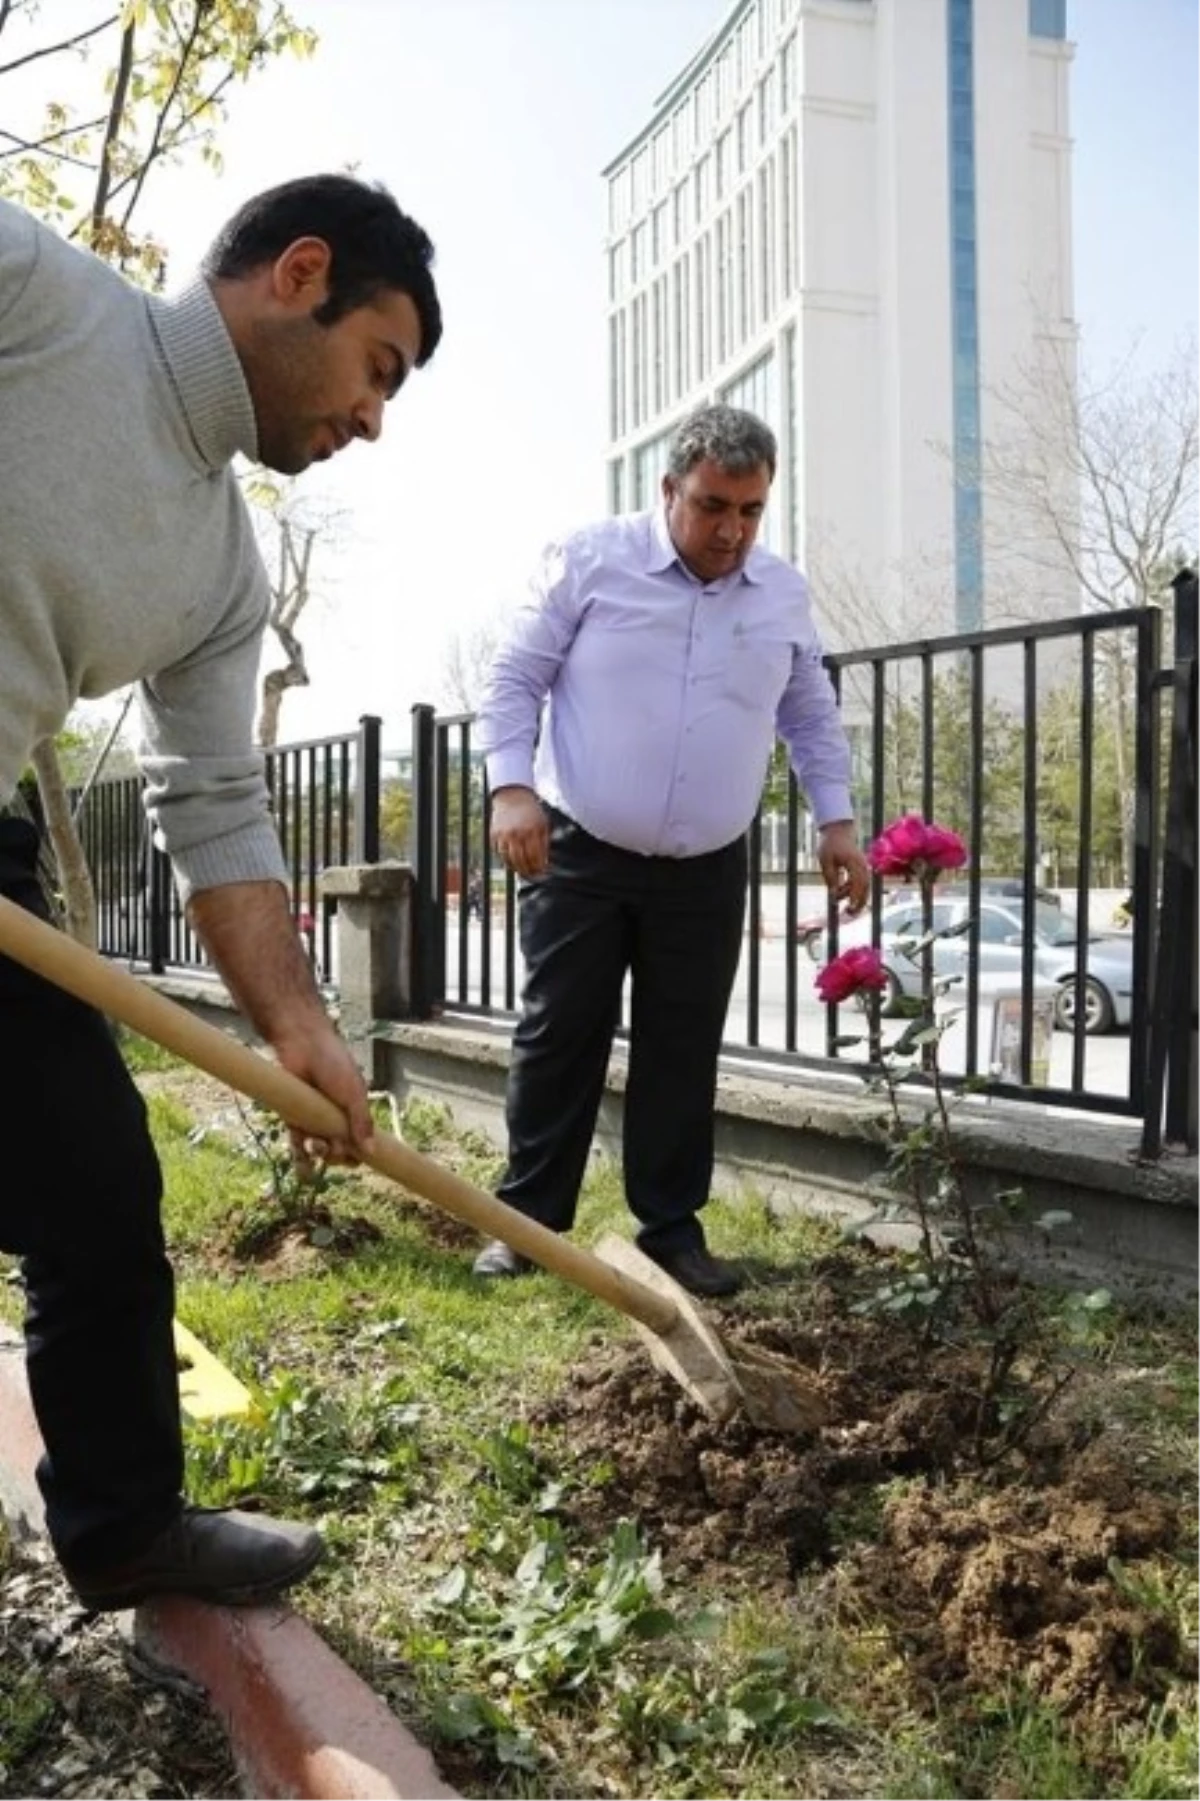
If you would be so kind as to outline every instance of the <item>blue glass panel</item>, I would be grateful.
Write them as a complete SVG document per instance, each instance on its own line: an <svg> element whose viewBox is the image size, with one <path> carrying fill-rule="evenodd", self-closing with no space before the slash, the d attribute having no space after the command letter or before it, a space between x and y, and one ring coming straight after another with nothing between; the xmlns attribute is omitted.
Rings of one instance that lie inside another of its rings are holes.
<svg viewBox="0 0 1200 1801"><path fill-rule="evenodd" d="M951 280L955 573L955 623L959 630L977 629L983 624L982 508L980 485L980 411L976 241L977 237L973 75L973 0L947 0L947 101L949 116L949 147Z"/></svg>
<svg viewBox="0 0 1200 1801"><path fill-rule="evenodd" d="M1066 0L1029 0L1029 30L1031 35L1050 39L1063 40L1066 36Z"/></svg>

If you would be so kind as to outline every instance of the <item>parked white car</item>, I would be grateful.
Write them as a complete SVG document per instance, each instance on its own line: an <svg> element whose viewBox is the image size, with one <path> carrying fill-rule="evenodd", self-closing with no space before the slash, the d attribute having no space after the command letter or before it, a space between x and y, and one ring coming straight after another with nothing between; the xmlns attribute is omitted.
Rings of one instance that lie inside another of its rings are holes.
<svg viewBox="0 0 1200 1801"><path fill-rule="evenodd" d="M974 928L952 937L936 939L932 948L936 976L966 976L971 935L978 933L980 975L1010 975L1015 984L1021 980L1024 943L1024 909L1019 901L982 900ZM1129 1024L1132 1008L1132 945L1128 936L1089 934L1085 955L1084 1029L1090 1035ZM1060 908L1039 901L1034 908L1034 978L1056 985L1055 1020L1060 1029L1073 1029L1076 1009L1076 920ZM886 905L881 916L879 945L889 983L882 997L885 1011L895 1010L902 997L921 994L920 954L912 958L899 948L903 942L921 939L924 929L921 906L911 900ZM962 925L971 916L967 898L943 898L934 902L931 925L936 932ZM869 912L839 927L837 951L872 942L872 920ZM831 951L823 935L818 961L825 962Z"/></svg>

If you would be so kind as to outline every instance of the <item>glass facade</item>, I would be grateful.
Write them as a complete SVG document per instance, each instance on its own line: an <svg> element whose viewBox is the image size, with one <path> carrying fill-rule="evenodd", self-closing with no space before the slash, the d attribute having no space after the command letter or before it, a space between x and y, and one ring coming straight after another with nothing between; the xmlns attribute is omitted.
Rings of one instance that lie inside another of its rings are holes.
<svg viewBox="0 0 1200 1801"><path fill-rule="evenodd" d="M1029 30L1031 35L1056 40L1064 40L1066 36L1066 0L1029 0Z"/></svg>
<svg viewBox="0 0 1200 1801"><path fill-rule="evenodd" d="M725 385L720 394L721 401L731 406L752 412L770 426L781 448L785 443L781 414L779 372L776 355L769 353L757 359L744 373ZM767 507L757 542L781 554L786 554L788 535L786 521L780 517L778 508L773 503Z"/></svg>
<svg viewBox="0 0 1200 1801"><path fill-rule="evenodd" d="M978 629L983 625L982 518L980 471L980 417L973 49L973 0L947 0L950 173L951 298L956 629L963 631Z"/></svg>

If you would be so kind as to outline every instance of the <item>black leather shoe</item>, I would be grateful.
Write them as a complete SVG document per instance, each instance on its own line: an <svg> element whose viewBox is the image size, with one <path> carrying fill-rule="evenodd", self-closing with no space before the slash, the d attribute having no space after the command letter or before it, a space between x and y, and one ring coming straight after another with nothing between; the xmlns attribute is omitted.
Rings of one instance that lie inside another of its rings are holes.
<svg viewBox="0 0 1200 1801"><path fill-rule="evenodd" d="M692 1294L704 1297L729 1296L739 1291L743 1284L741 1276L728 1264L716 1258L702 1245L673 1251L648 1252L652 1259L669 1276Z"/></svg>
<svg viewBox="0 0 1200 1801"><path fill-rule="evenodd" d="M161 1532L143 1552L122 1562L92 1570L65 1569L66 1577L82 1605L93 1612L131 1608L157 1594L181 1594L224 1605L251 1605L267 1601L314 1569L325 1549L319 1533L307 1526L231 1509L217 1510L186 1506L178 1520Z"/></svg>
<svg viewBox="0 0 1200 1801"><path fill-rule="evenodd" d="M501 1240L495 1239L489 1242L475 1260L473 1266L473 1273L489 1278L518 1276L529 1271L533 1266L530 1260L515 1251Z"/></svg>

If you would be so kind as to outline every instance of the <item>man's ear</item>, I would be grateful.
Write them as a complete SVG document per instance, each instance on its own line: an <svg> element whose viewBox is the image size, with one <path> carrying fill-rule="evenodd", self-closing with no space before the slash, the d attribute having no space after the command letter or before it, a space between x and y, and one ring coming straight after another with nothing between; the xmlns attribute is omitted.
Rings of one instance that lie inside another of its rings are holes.
<svg viewBox="0 0 1200 1801"><path fill-rule="evenodd" d="M322 238L310 236L295 240L275 261L271 269L271 286L274 297L287 305L302 304L307 311L320 304L327 296L332 254L329 244Z"/></svg>
<svg viewBox="0 0 1200 1801"><path fill-rule="evenodd" d="M665 473L662 478L661 487L662 496L667 505L671 504L676 495L677 490L675 479L670 473Z"/></svg>

